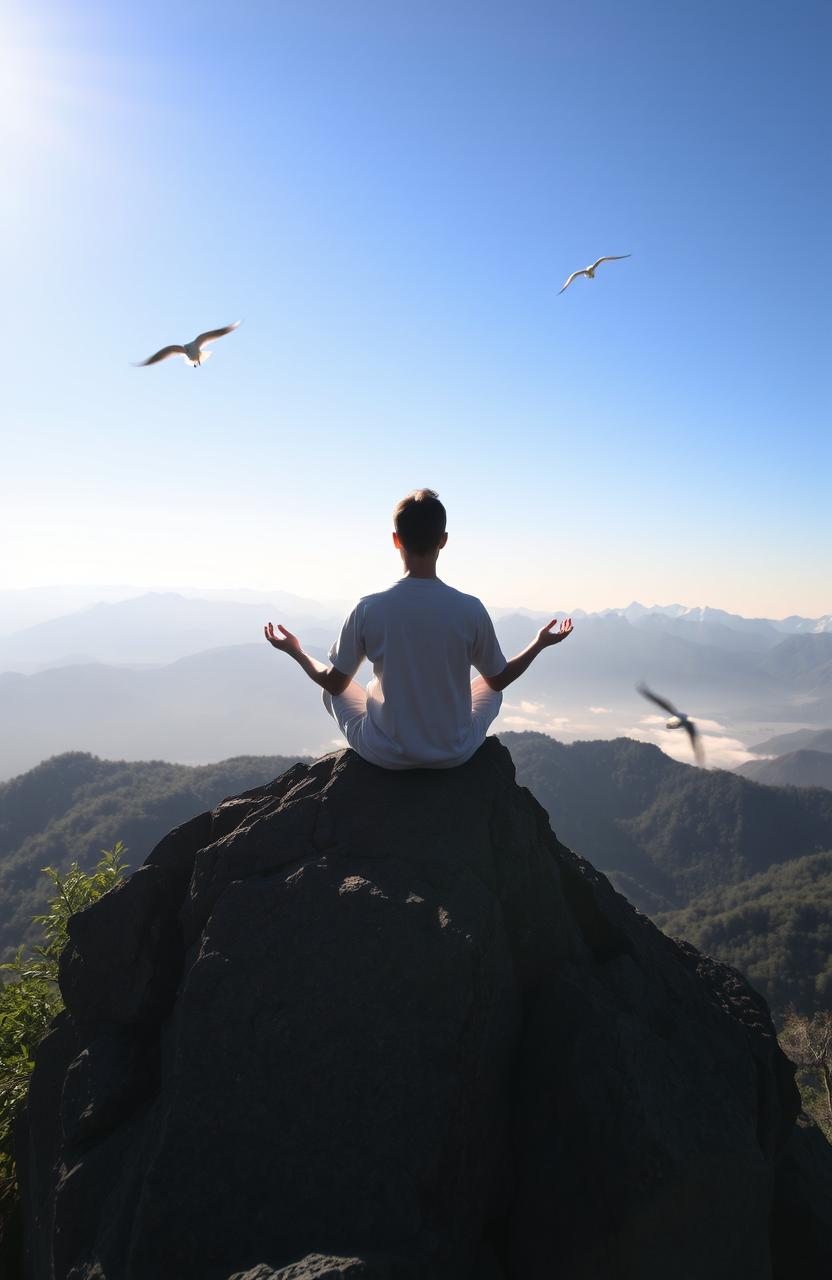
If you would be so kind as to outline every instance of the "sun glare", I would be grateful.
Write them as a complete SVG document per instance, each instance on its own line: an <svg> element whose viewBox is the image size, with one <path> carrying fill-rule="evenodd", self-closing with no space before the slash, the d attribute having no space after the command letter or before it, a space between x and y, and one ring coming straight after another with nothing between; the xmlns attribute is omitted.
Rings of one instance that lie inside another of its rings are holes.
<svg viewBox="0 0 832 1280"><path fill-rule="evenodd" d="M100 51L100 36L68 12L72 6L47 10L41 5L35 17L0 0L0 162L5 179L0 185L0 205L5 216L14 216L23 235L30 212L47 209L66 172L100 172L110 159L106 146L114 112L122 100L121 79L109 56Z"/></svg>
<svg viewBox="0 0 832 1280"><path fill-rule="evenodd" d="M78 48L78 34L67 27L65 14L39 14L36 21L17 6L10 14L5 7L0 22L0 151L33 161L42 152L52 153L77 139L73 127L73 111L89 98L90 69Z"/></svg>
<svg viewBox="0 0 832 1280"><path fill-rule="evenodd" d="M5 17L0 26L0 142L3 146L30 145L42 133L46 122L45 98L48 86L46 61L32 38L33 33L20 22Z"/></svg>

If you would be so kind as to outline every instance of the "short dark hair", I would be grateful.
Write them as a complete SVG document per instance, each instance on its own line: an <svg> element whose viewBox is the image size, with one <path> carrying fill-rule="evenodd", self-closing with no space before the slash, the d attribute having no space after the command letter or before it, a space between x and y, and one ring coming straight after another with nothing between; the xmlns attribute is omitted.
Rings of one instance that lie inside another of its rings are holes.
<svg viewBox="0 0 832 1280"><path fill-rule="evenodd" d="M415 490L398 503L393 514L395 530L403 547L413 555L427 554L438 547L446 526L446 510L435 491L424 488Z"/></svg>

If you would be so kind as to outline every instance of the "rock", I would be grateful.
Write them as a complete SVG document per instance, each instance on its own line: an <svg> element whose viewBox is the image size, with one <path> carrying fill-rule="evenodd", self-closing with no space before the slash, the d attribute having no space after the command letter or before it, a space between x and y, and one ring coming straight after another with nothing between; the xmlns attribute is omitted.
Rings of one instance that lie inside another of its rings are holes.
<svg viewBox="0 0 832 1280"><path fill-rule="evenodd" d="M19 1201L10 1199L5 1203L0 1202L0 1275L6 1280L23 1276L23 1230L22 1215Z"/></svg>
<svg viewBox="0 0 832 1280"><path fill-rule="evenodd" d="M175 992L181 960L181 932L177 918L178 903L170 888L177 878L166 875L164 867L145 865L96 903L71 918L68 927L70 943L60 956L60 987L66 1004L76 1019L84 1023L155 1024L167 1013Z"/></svg>
<svg viewBox="0 0 832 1280"><path fill-rule="evenodd" d="M61 1098L61 1127L64 1143L70 1147L100 1137L116 1127L158 1087L158 1046L151 1042L146 1044L134 1034L127 1033L122 1026L102 1026L100 1031L69 1065L63 1083Z"/></svg>
<svg viewBox="0 0 832 1280"><path fill-rule="evenodd" d="M305 1258L277 1271L263 1263L244 1273L237 1273L227 1280L409 1280L404 1271L383 1264L380 1268L360 1258L348 1258L310 1254ZM411 1271L410 1275L415 1277L415 1273Z"/></svg>
<svg viewBox="0 0 832 1280"><path fill-rule="evenodd" d="M466 766L446 771L383 772L346 751L292 769L274 783L233 799L168 836L126 883L73 920L62 969L65 1021L37 1056L23 1165L31 1280L323 1279L410 1280L666 1280L764 1280L772 1275L769 1224L778 1156L788 1141L799 1105L791 1068L779 1050L766 1006L737 973L664 936L585 861L559 844L534 797L516 785L510 755L493 737Z"/></svg>
<svg viewBox="0 0 832 1280"><path fill-rule="evenodd" d="M827 1280L832 1274L832 1148L813 1120L801 1113L778 1163L771 1227L774 1280Z"/></svg>
<svg viewBox="0 0 832 1280"><path fill-rule="evenodd" d="M55 1180L61 1157L61 1098L68 1067L80 1051L81 1046L76 1027L66 1012L62 1012L54 1021L50 1030L36 1050L36 1067L31 1080L27 1106L20 1116L15 1134L18 1178L21 1188L23 1225L26 1245L26 1277L49 1275L52 1263L54 1232Z"/></svg>

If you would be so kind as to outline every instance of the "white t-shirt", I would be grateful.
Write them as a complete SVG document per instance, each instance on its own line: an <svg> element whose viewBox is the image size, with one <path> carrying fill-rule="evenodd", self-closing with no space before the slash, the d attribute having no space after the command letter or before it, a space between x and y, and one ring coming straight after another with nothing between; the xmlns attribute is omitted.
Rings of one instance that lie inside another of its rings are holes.
<svg viewBox="0 0 832 1280"><path fill-rule="evenodd" d="M383 591L362 598L346 618L339 637L328 654L333 665L340 672L353 678L365 657L373 664L374 676L367 687L367 714L361 726L361 754L372 762L389 768L404 762L432 767L447 767L465 762L482 743L473 723L470 681L472 665L483 676L494 677L507 666L487 611L479 599L456 590L437 578L405 577Z"/></svg>

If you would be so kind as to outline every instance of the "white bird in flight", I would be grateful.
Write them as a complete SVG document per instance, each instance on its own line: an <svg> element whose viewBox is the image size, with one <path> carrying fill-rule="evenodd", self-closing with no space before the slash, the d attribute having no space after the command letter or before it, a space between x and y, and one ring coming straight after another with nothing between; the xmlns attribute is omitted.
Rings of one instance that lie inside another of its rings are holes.
<svg viewBox="0 0 832 1280"><path fill-rule="evenodd" d="M622 260L632 255L630 253L625 255L610 255L601 257L592 265L572 273L566 281L559 293L560 294L579 276L585 276L590 279L594 279L596 270L600 264L606 261Z"/></svg>
<svg viewBox="0 0 832 1280"><path fill-rule="evenodd" d="M696 725L685 713L679 711L666 699L653 692L644 684L639 684L636 689L644 697L650 700L665 711L670 713L671 717L666 724L666 729L674 729L683 728L689 736L697 764L704 765L704 752Z"/></svg>
<svg viewBox="0 0 832 1280"><path fill-rule="evenodd" d="M139 362L137 367L142 367L157 363L171 356L181 355L188 362L196 368L206 361L213 353L209 350L203 350L206 344L230 333L242 323L238 321L221 328L203 332L192 341L183 345L173 344L163 347L146 360Z"/></svg>

